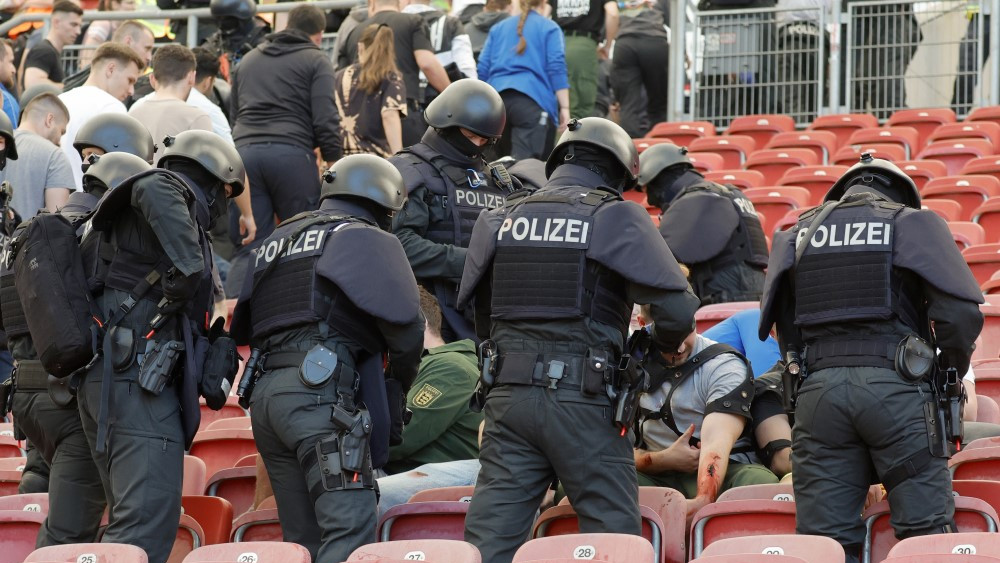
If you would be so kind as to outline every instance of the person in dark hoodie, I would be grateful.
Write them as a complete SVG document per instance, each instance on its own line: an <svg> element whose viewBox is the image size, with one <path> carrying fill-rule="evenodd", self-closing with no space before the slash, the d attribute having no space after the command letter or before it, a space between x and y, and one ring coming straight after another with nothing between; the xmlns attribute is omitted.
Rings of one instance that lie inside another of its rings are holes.
<svg viewBox="0 0 1000 563"><path fill-rule="evenodd" d="M470 38L474 57L478 61L479 55L483 48L490 30L494 25L511 16L510 15L511 0L489 0L486 4L482 11L471 17L470 22L465 26L466 31Z"/></svg>
<svg viewBox="0 0 1000 563"><path fill-rule="evenodd" d="M248 53L232 73L231 108L234 141L247 169L258 242L273 233L276 219L280 222L304 211L317 209L320 193L320 177L313 149L318 146L323 160L331 164L342 156L340 121L334 98L335 82L334 69L330 60L319 47L326 21L322 11L312 6L299 6L289 13L287 29L268 36L268 41ZM230 235L237 248L233 258L233 269L227 279L227 292L238 293L252 248L241 246L239 238L238 212L231 211Z"/></svg>

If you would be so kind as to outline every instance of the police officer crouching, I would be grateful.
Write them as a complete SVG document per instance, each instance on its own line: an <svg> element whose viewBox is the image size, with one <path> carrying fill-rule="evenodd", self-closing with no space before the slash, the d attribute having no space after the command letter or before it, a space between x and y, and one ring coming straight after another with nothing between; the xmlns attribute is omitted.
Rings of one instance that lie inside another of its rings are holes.
<svg viewBox="0 0 1000 563"><path fill-rule="evenodd" d="M200 424L199 397L209 314L212 309L212 253L206 232L226 211L226 199L243 192L244 165L233 147L211 132L190 130L167 140L157 168L129 179L103 197L92 220L93 236L99 236L98 269L92 281L96 306L103 315L102 355L86 373L77 398L86 435L113 508L103 541L136 545L145 550L151 563L166 562L173 545L180 515L184 454Z"/></svg>
<svg viewBox="0 0 1000 563"><path fill-rule="evenodd" d="M795 228L776 234L768 267L759 335L763 341L772 325L776 323L779 343L799 387L795 407L792 453L798 533L830 536L845 547L848 561L856 561L866 533L860 515L870 484L882 483L887 491L897 538L948 532L953 528L954 504L946 460L961 437L961 375L965 374L984 319L977 305L983 302L982 294L943 221L936 214L922 209L915 183L893 164L866 154L830 190L821 206L803 215Z"/></svg>
<svg viewBox="0 0 1000 563"><path fill-rule="evenodd" d="M481 210L502 207L506 195L515 189L502 166L487 166L482 154L502 136L506 119L505 108L499 94L485 82L473 79L463 79L453 83L428 105L424 115L430 126L419 143L405 149L389 159L401 172L408 196L407 202L394 221L393 232L400 240L416 278L438 299L444 320L442 335L446 342L476 337L471 320L456 309L457 287L461 278L472 229Z"/></svg>
<svg viewBox="0 0 1000 563"><path fill-rule="evenodd" d="M644 186L649 204L661 208L660 230L675 258L690 269L689 279L703 305L737 301L758 301L761 295L768 256L765 235L753 205L739 189L707 181L693 166L685 148L666 143L652 146L640 155L639 183Z"/></svg>
<svg viewBox="0 0 1000 563"><path fill-rule="evenodd" d="M249 401L255 438L275 493L284 540L307 546L315 561L344 561L356 547L376 541L377 505L373 470L388 461L389 428L402 433L401 413L406 391L415 377L423 348L423 321L416 284L399 241L389 233L393 214L403 207L405 196L402 178L394 166L374 155L351 155L340 160L327 172L319 211L303 213L283 223L257 250L252 275L248 275L233 315L233 334L239 343L250 343L254 349L239 388L243 399ZM391 368L388 381L382 371L382 354L387 351Z"/></svg>
<svg viewBox="0 0 1000 563"><path fill-rule="evenodd" d="M547 185L506 207L483 213L475 224L461 286L459 306L474 304L477 331L482 339L483 385L489 390L485 405L485 424L480 457L482 466L466 522L466 540L478 546L484 561L508 563L530 532L532 518L554 478L559 477L579 517L581 532L640 533L637 481L631 439L628 434L637 404L640 379L622 356L633 303L651 304L655 344L673 351L693 328L693 315L700 303L642 207L622 200L621 191L634 187L640 163L629 134L612 122L598 117L571 121L546 163Z"/></svg>

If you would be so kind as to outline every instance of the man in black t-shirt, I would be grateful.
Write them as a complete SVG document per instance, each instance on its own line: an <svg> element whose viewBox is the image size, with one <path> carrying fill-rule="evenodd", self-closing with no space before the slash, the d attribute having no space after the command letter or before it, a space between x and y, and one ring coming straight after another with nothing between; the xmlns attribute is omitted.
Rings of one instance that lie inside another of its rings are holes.
<svg viewBox="0 0 1000 563"><path fill-rule="evenodd" d="M592 116L597 95L598 79L598 58L606 59L608 55L607 50L616 38L619 25L618 1L596 0L548 0L552 7L552 16L565 33L565 54L570 86L570 116L575 119ZM605 40L602 46L598 46L603 28L605 32Z"/></svg>
<svg viewBox="0 0 1000 563"><path fill-rule="evenodd" d="M422 107L423 101L419 84L419 73L423 71L431 87L438 91L442 91L451 83L446 72L435 56L424 19L418 15L400 13L399 0L374 0L375 15L356 26L345 41L337 66L343 68L357 61L357 44L363 30L370 25L386 24L394 31L396 62L404 82L408 109L406 118L403 122L403 146L410 146L419 142L427 127L422 115Z"/></svg>
<svg viewBox="0 0 1000 563"><path fill-rule="evenodd" d="M25 89L37 84L51 83L62 89L64 74L61 58L61 52L64 46L75 42L80 33L83 11L79 6L67 0L59 0L53 7L50 29L44 40L26 53L24 58L22 83Z"/></svg>

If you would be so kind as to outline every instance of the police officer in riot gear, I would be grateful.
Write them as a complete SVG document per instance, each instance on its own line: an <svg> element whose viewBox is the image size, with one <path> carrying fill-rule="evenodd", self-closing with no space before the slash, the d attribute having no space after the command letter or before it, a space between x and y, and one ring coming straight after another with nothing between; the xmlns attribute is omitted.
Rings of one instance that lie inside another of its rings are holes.
<svg viewBox="0 0 1000 563"><path fill-rule="evenodd" d="M693 329L693 315L699 304L663 240L638 204L622 201L621 192L634 186L640 165L635 147L624 129L601 117L572 120L546 163L547 183L543 188L507 206L481 214L474 228L459 295L459 306L474 306L477 333L484 339L482 385L490 388L485 403L485 424L480 457L482 467L466 523L466 539L480 548L484 561L507 563L530 532L531 520L552 480L558 476L579 516L581 532L640 533L636 475L631 440L626 434L633 417L626 413L635 408L625 392L633 380L631 369L618 370L633 303L650 304L655 328L651 339L663 350L674 350ZM593 453L584 464L579 463L580 451Z"/></svg>
<svg viewBox="0 0 1000 563"><path fill-rule="evenodd" d="M343 561L359 546L376 541L377 502L373 470L387 462L390 433L402 432L401 412L406 392L415 377L423 347L423 318L420 313L417 286L399 241L389 233L393 214L403 208L405 197L403 179L392 165L373 155L352 155L339 160L326 174L319 210L299 215L283 223L256 251L252 275L248 275L233 316L233 333L238 342L252 344L257 369L243 375L252 383L241 382L242 399L249 401L255 438L275 493L284 539L307 547L315 561ZM382 353L388 353L390 370L383 375Z"/></svg>
<svg viewBox="0 0 1000 563"><path fill-rule="evenodd" d="M689 280L704 304L738 301L758 301L761 295L768 256L765 235L752 204L739 189L707 181L692 165L685 148L666 143L651 147L640 155L639 183L644 186L649 204L661 208L660 231L677 260L690 268Z"/></svg>
<svg viewBox="0 0 1000 563"><path fill-rule="evenodd" d="M461 277L472 228L481 210L501 207L512 187L499 185L488 168L482 154L502 136L506 117L503 103L498 93L486 83L475 79L463 79L455 82L429 104L424 115L430 127L419 143L405 149L389 159L402 173L408 196L407 202L394 221L393 231L400 240L417 280L436 296L441 306L444 322L441 333L447 342L475 337L471 321L456 308L457 284Z"/></svg>
<svg viewBox="0 0 1000 563"><path fill-rule="evenodd" d="M223 74L228 76L228 70L237 65L244 55L264 41L266 36L271 33L271 28L267 23L256 17L256 2L252 0L210 0L210 11L218 26L218 30L208 38L204 46L221 55L225 55L228 64Z"/></svg>
<svg viewBox="0 0 1000 563"><path fill-rule="evenodd" d="M961 439L960 393L950 397L951 386L942 384L942 376L956 379L966 372L983 319L978 307L983 296L941 218L921 208L915 183L893 164L866 154L830 190L823 205L804 214L794 229L776 234L768 267L759 336L765 339L772 325L777 326L778 341L798 384L792 449L798 533L827 535L844 545L849 561L856 561L866 530L859 516L870 484L883 483L892 509L892 524L898 538L947 532L953 525L954 505L947 466L951 441Z"/></svg>
<svg viewBox="0 0 1000 563"><path fill-rule="evenodd" d="M82 126L77 133L73 143L74 148L79 152L85 167L89 164L88 157L93 154L100 155L113 152L122 152L137 156L152 164L155 149L154 142L150 134L144 125L133 117L126 114L112 113L105 113L94 117Z"/></svg>
<svg viewBox="0 0 1000 563"><path fill-rule="evenodd" d="M93 217L91 237L98 237L98 266L91 282L96 306L103 316L101 353L86 373L77 397L83 427L113 509L102 541L134 544L144 549L152 562L165 562L171 550L180 513L184 454L200 424L199 392L212 300L212 253L206 233L225 211L227 197L234 197L243 191L244 166L236 150L212 132L191 130L166 140L156 169L132 177L104 196Z"/></svg>

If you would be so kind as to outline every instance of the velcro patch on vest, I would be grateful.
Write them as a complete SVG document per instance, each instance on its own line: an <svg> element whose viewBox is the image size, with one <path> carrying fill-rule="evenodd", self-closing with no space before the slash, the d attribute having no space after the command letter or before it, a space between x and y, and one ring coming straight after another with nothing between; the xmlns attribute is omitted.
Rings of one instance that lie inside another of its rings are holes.
<svg viewBox="0 0 1000 563"><path fill-rule="evenodd" d="M263 271L269 263L278 258L296 259L313 257L322 253L324 243L329 233L329 225L319 225L306 230L297 237L295 241L289 244L287 237L273 239L268 241L256 250L255 267L255 272Z"/></svg>
<svg viewBox="0 0 1000 563"><path fill-rule="evenodd" d="M584 249L589 247L593 226L593 217L555 213L525 213L515 217L507 217L498 231L497 240L498 246L536 246Z"/></svg>
<svg viewBox="0 0 1000 563"><path fill-rule="evenodd" d="M471 189L467 189L455 188L454 193L455 206L483 209L493 209L501 207L505 204L505 199L503 195L498 193Z"/></svg>
<svg viewBox="0 0 1000 563"><path fill-rule="evenodd" d="M892 222L880 219L858 220L849 217L837 218L831 217L816 229L804 254L817 254L855 252L892 252ZM796 240L796 247L804 243L804 239L808 231L808 227L800 227Z"/></svg>

